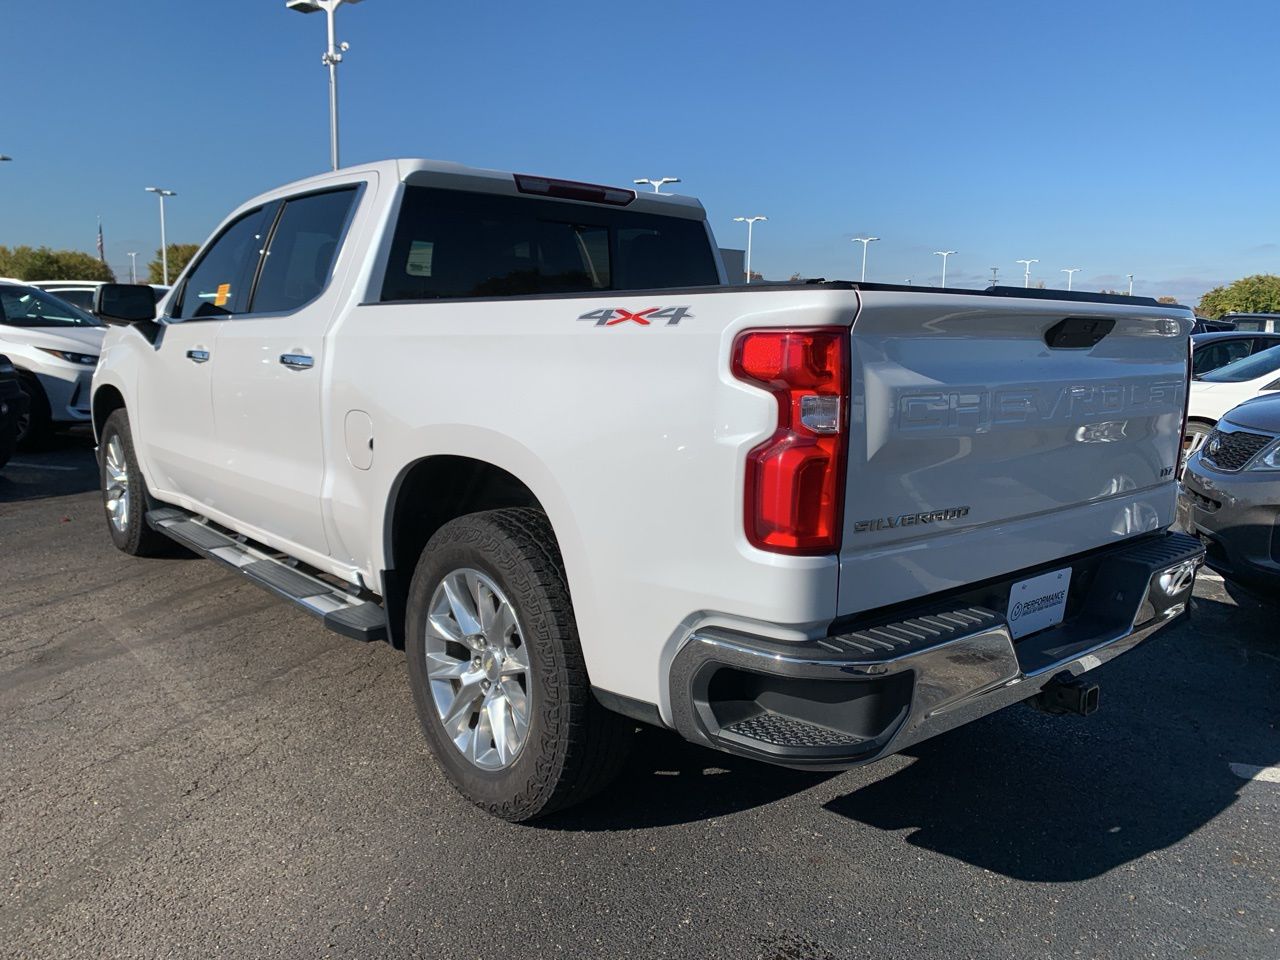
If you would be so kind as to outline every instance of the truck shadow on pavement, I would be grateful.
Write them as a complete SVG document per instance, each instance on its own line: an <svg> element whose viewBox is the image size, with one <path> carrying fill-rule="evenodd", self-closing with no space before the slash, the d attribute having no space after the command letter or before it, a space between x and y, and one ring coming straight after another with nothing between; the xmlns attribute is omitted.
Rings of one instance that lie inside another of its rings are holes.
<svg viewBox="0 0 1280 960"><path fill-rule="evenodd" d="M910 831L905 842L1015 879L1038 882L1070 882L1091 878L1183 840L1231 806L1247 783L1229 769L1231 761L1269 767L1280 757L1276 692L1280 687L1280 647L1261 613L1202 599L1197 602L1200 618L1097 672L1103 689L1103 707L1092 719L1044 716L1021 704L909 750L915 761L899 771L825 805L828 811L881 830ZM1213 622L1209 642L1202 628Z"/></svg>
<svg viewBox="0 0 1280 960"><path fill-rule="evenodd" d="M1093 718L1047 716L1020 704L910 749L908 765L870 766L845 775L790 771L726 755L689 744L670 732L642 729L626 773L602 798L537 823L540 830L613 831L671 826L738 814L825 785L824 797L841 776L867 784L823 804L824 810L877 832L850 838L851 842L897 845L902 842L1016 879L1037 882L1069 882L1088 879L1178 843L1230 808L1247 784L1228 767L1233 762L1269 766L1280 762L1280 650L1266 610L1199 598L1196 618L1098 671L1103 707Z"/></svg>
<svg viewBox="0 0 1280 960"><path fill-rule="evenodd" d="M815 786L837 774L788 770L721 753L689 742L673 732L646 727L640 729L623 775L601 795L587 804L536 822L537 828L575 832L620 831L679 825L718 818L765 805Z"/></svg>

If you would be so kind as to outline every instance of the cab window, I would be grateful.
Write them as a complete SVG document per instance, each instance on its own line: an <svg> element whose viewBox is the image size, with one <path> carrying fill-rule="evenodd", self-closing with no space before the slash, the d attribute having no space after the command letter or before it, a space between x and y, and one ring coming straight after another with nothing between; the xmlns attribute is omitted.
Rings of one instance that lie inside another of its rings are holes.
<svg viewBox="0 0 1280 960"><path fill-rule="evenodd" d="M275 206L253 210L241 216L226 228L212 244L189 274L172 317L176 320L194 320L213 319L247 311L250 291L265 237L268 209L275 210Z"/></svg>
<svg viewBox="0 0 1280 960"><path fill-rule="evenodd" d="M356 187L308 195L287 201L272 234L250 308L254 314L296 310L316 298L327 286L356 194Z"/></svg>

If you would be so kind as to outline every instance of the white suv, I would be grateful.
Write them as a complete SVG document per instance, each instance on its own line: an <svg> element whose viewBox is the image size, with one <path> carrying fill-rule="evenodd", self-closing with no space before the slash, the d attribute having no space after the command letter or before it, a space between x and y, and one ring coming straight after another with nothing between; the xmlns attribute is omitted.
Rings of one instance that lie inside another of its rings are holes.
<svg viewBox="0 0 1280 960"><path fill-rule="evenodd" d="M88 422L90 418L90 386L106 327L95 317L36 287L17 281L0 280L0 352L8 356L18 371L20 386L29 399L29 408L19 426L19 444L41 443L56 427Z"/></svg>

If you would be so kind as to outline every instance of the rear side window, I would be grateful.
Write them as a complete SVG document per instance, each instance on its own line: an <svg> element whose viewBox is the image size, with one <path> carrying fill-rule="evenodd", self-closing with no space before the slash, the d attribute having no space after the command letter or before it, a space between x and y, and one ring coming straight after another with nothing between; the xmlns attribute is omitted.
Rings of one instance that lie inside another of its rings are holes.
<svg viewBox="0 0 1280 960"><path fill-rule="evenodd" d="M173 318L178 320L213 319L230 314L247 312L250 289L264 239L267 208L258 208L243 215L226 228L207 250L186 280L180 304L174 309Z"/></svg>
<svg viewBox="0 0 1280 960"><path fill-rule="evenodd" d="M393 242L382 293L382 301L484 297L513 297L544 294L716 285L719 280L709 238L702 222L549 200L461 192L410 186L406 191Z"/></svg>
<svg viewBox="0 0 1280 960"><path fill-rule="evenodd" d="M287 201L272 234L252 303L252 313L288 311L297 309L317 297L327 285L356 193L354 188L309 195Z"/></svg>

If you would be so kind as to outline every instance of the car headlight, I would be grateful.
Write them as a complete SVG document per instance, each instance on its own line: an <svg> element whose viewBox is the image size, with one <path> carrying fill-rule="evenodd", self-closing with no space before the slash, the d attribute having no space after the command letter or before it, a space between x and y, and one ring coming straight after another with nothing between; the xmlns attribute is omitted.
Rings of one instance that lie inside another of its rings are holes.
<svg viewBox="0 0 1280 960"><path fill-rule="evenodd" d="M95 366L98 361L98 356L47 348L39 348L40 350L70 363L86 366Z"/></svg>
<svg viewBox="0 0 1280 960"><path fill-rule="evenodd" d="M1252 462L1246 469L1250 470L1280 470L1280 439L1272 443L1256 456Z"/></svg>

